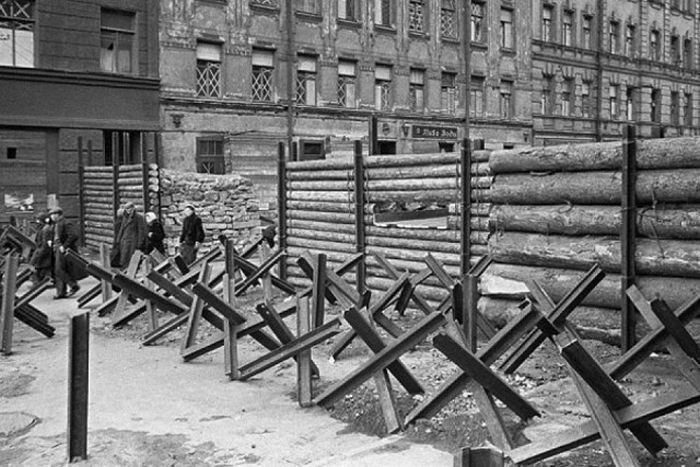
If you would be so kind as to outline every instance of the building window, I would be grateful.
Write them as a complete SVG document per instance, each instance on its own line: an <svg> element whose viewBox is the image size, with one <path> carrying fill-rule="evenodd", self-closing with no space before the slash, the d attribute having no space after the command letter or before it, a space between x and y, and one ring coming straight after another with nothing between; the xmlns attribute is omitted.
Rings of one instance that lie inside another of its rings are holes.
<svg viewBox="0 0 700 467"><path fill-rule="evenodd" d="M443 72L441 78L441 109L445 112L453 115L456 111L457 90L456 85L456 75L453 73L447 73Z"/></svg>
<svg viewBox="0 0 700 467"><path fill-rule="evenodd" d="M635 97L636 93L635 88L631 87L627 87L626 92L626 116L628 121L634 121L636 112L635 111Z"/></svg>
<svg viewBox="0 0 700 467"><path fill-rule="evenodd" d="M586 49L591 49L592 43L592 16L584 16L582 23L582 40L581 46Z"/></svg>
<svg viewBox="0 0 700 467"><path fill-rule="evenodd" d="M680 66L681 55L680 44L680 39L677 35L673 35L670 39L670 56L672 65Z"/></svg>
<svg viewBox="0 0 700 467"><path fill-rule="evenodd" d="M450 38L458 38L457 30L458 24L456 14L456 9L455 0L441 0L440 25L441 37Z"/></svg>
<svg viewBox="0 0 700 467"><path fill-rule="evenodd" d="M680 100L680 95L678 91L672 91L671 94L670 112L671 124L678 126L680 122L680 105L679 98Z"/></svg>
<svg viewBox="0 0 700 467"><path fill-rule="evenodd" d="M587 118L591 118L592 114L591 110L592 108L591 102L590 83L584 81L581 86L581 97L582 113L582 117Z"/></svg>
<svg viewBox="0 0 700 467"><path fill-rule="evenodd" d="M254 50L252 54L252 99L255 101L272 102L273 94L272 78L274 69L273 60L273 52L266 50Z"/></svg>
<svg viewBox="0 0 700 467"><path fill-rule="evenodd" d="M375 69L375 108L378 110L390 110L392 106L391 94L392 74L391 66L377 65Z"/></svg>
<svg viewBox="0 0 700 467"><path fill-rule="evenodd" d="M686 38L683 43L683 63L684 67L690 69L694 68L693 54L692 39Z"/></svg>
<svg viewBox="0 0 700 467"><path fill-rule="evenodd" d="M660 32L657 30L652 30L650 33L650 40L649 44L650 60L656 61L660 61Z"/></svg>
<svg viewBox="0 0 700 467"><path fill-rule="evenodd" d="M357 6L357 0L338 0L338 18L347 20L352 21L359 19L358 11Z"/></svg>
<svg viewBox="0 0 700 467"><path fill-rule="evenodd" d="M619 23L616 21L611 21L609 24L609 52L615 54L620 52L619 44Z"/></svg>
<svg viewBox="0 0 700 467"><path fill-rule="evenodd" d="M5 0L0 2L0 65L4 66L25 67L34 67L34 1L28 0Z"/></svg>
<svg viewBox="0 0 700 467"><path fill-rule="evenodd" d="M687 127L693 127L693 95L690 93L685 93L684 98L685 98L684 121L684 125Z"/></svg>
<svg viewBox="0 0 700 467"><path fill-rule="evenodd" d="M296 6L297 11L314 15L320 15L320 0L296 0L294 3Z"/></svg>
<svg viewBox="0 0 700 467"><path fill-rule="evenodd" d="M502 48L511 49L514 47L513 38L513 11L510 9L501 9L500 20L500 44Z"/></svg>
<svg viewBox="0 0 700 467"><path fill-rule="evenodd" d="M615 121L618 117L619 106L618 103L619 89L619 85L615 84L610 84L609 89L609 101L610 119Z"/></svg>
<svg viewBox="0 0 700 467"><path fill-rule="evenodd" d="M316 58L311 56L305 56L299 55L297 61L296 99L297 104L312 105L316 105Z"/></svg>
<svg viewBox="0 0 700 467"><path fill-rule="evenodd" d="M574 102L574 80L570 78L565 78L562 84L562 115L569 116L573 114Z"/></svg>
<svg viewBox="0 0 700 467"><path fill-rule="evenodd" d="M484 94L483 90L484 86L484 78L480 77L472 77L470 85L470 107L469 111L471 117L480 117L484 115Z"/></svg>
<svg viewBox="0 0 700 467"><path fill-rule="evenodd" d="M196 51L196 95L200 97L221 97L221 46L218 44L204 43L198 43Z"/></svg>
<svg viewBox="0 0 700 467"><path fill-rule="evenodd" d="M349 108L354 108L356 105L356 63L351 61L341 60L340 59L338 67L338 101L341 106Z"/></svg>
<svg viewBox="0 0 700 467"><path fill-rule="evenodd" d="M426 12L424 2L424 0L408 0L409 28L410 32L418 33L422 33L426 30L425 18Z"/></svg>
<svg viewBox="0 0 700 467"><path fill-rule="evenodd" d="M423 112L424 106L424 71L417 69L410 69L409 90L409 107L412 112Z"/></svg>
<svg viewBox="0 0 700 467"><path fill-rule="evenodd" d="M225 174L225 163L223 147L223 138L219 137L209 137L205 138L197 138L196 164L198 173L217 174Z"/></svg>
<svg viewBox="0 0 700 467"><path fill-rule="evenodd" d="M661 122L661 94L660 90L656 89L651 90L650 115L651 121L659 123Z"/></svg>
<svg viewBox="0 0 700 467"><path fill-rule="evenodd" d="M554 8L549 5L544 5L542 12L542 40L546 42L553 42L553 22Z"/></svg>
<svg viewBox="0 0 700 467"><path fill-rule="evenodd" d="M500 115L502 119L510 119L512 115L512 82L502 81L500 87L500 94L499 105Z"/></svg>
<svg viewBox="0 0 700 467"><path fill-rule="evenodd" d="M325 159L325 145L323 140L299 140L299 151L298 160L302 161L309 160L314 160Z"/></svg>
<svg viewBox="0 0 700 467"><path fill-rule="evenodd" d="M471 7L470 17L471 37L471 41L478 42L484 42L485 9L485 3L478 1L473 1Z"/></svg>
<svg viewBox="0 0 700 467"><path fill-rule="evenodd" d="M564 11L562 18L562 41L563 45L568 46L573 46L573 12L569 11Z"/></svg>
<svg viewBox="0 0 700 467"><path fill-rule="evenodd" d="M554 80L552 76L544 76L542 83L542 92L541 96L540 109L541 113L547 115L551 114L554 104L553 98L554 92Z"/></svg>
<svg viewBox="0 0 700 467"><path fill-rule="evenodd" d="M393 27L393 0L375 0L375 24L387 27Z"/></svg>
<svg viewBox="0 0 700 467"><path fill-rule="evenodd" d="M135 33L134 26L134 14L130 12L103 9L101 13L101 70L107 72L128 74L132 73L134 60L133 55Z"/></svg>
<svg viewBox="0 0 700 467"><path fill-rule="evenodd" d="M624 52L627 58L632 58L635 56L636 29L634 25L627 25L625 32L625 48Z"/></svg>

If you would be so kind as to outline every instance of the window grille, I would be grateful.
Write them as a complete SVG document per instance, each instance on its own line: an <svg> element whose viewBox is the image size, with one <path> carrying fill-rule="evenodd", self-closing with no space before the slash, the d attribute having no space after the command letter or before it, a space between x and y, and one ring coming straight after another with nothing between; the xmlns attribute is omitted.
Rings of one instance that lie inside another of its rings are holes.
<svg viewBox="0 0 700 467"><path fill-rule="evenodd" d="M454 38L458 37L457 30L458 25L456 17L456 9L455 0L442 0L441 7L440 23L441 35L443 37L450 38Z"/></svg>
<svg viewBox="0 0 700 467"><path fill-rule="evenodd" d="M413 69L410 71L409 90L409 105L411 110L415 112L422 112L424 105L424 71Z"/></svg>
<svg viewBox="0 0 700 467"><path fill-rule="evenodd" d="M196 159L197 165L197 172L211 174L225 174L225 163L223 145L223 140L221 137L207 138L197 138L197 145Z"/></svg>
<svg viewBox="0 0 700 467"><path fill-rule="evenodd" d="M0 65L20 67L34 67L34 0L0 0Z"/></svg>
<svg viewBox="0 0 700 467"><path fill-rule="evenodd" d="M409 31L414 32L420 33L424 32L425 28L425 21L424 0L409 0L408 6L409 20Z"/></svg>
<svg viewBox="0 0 700 467"><path fill-rule="evenodd" d="M221 93L221 46L217 44L199 43L197 47L196 94L201 97L220 97Z"/></svg>
<svg viewBox="0 0 700 467"><path fill-rule="evenodd" d="M297 71L296 102L300 104L311 105L316 105L316 61L314 57L301 56L298 58Z"/></svg>
<svg viewBox="0 0 700 467"><path fill-rule="evenodd" d="M471 117L479 117L483 116L484 110L484 97L483 93L484 79L480 77L478 78L472 77L470 85L470 109L469 109Z"/></svg>
<svg viewBox="0 0 700 467"><path fill-rule="evenodd" d="M500 112L501 118L506 119L510 119L512 115L512 83L508 82L502 82L500 88Z"/></svg>
<svg viewBox="0 0 700 467"><path fill-rule="evenodd" d="M454 114L456 110L456 86L455 84L456 78L454 73L442 73L441 80L441 107L443 111L452 114Z"/></svg>
<svg viewBox="0 0 700 467"><path fill-rule="evenodd" d="M390 110L392 105L391 98L391 86L392 80L391 67L381 65L377 65L375 69L375 108L378 110Z"/></svg>
<svg viewBox="0 0 700 467"><path fill-rule="evenodd" d="M504 48L513 48L513 11L509 9L501 9L500 25L501 47Z"/></svg>
<svg viewBox="0 0 700 467"><path fill-rule="evenodd" d="M485 4L481 2L473 2L471 8L471 14L470 18L471 22L471 40L477 42L481 42L484 40L483 35L484 24L485 10Z"/></svg>
<svg viewBox="0 0 700 467"><path fill-rule="evenodd" d="M252 98L255 101L270 102L273 100L273 52L264 50L254 50L252 58Z"/></svg>
<svg viewBox="0 0 700 467"><path fill-rule="evenodd" d="M392 2L395 0L375 0L375 23L387 27L391 27L393 23L392 8Z"/></svg>
<svg viewBox="0 0 700 467"><path fill-rule="evenodd" d="M346 61L340 61L338 67L338 103L344 107L355 108L356 82L356 66L354 62Z"/></svg>

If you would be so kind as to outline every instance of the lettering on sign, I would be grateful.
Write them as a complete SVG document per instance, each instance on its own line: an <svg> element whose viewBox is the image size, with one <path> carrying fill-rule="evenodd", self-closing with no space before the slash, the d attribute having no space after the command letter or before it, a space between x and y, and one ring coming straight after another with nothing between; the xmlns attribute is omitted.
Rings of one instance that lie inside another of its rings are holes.
<svg viewBox="0 0 700 467"><path fill-rule="evenodd" d="M457 139L458 136L457 127L442 127L422 125L412 125L412 137L416 138L450 140Z"/></svg>

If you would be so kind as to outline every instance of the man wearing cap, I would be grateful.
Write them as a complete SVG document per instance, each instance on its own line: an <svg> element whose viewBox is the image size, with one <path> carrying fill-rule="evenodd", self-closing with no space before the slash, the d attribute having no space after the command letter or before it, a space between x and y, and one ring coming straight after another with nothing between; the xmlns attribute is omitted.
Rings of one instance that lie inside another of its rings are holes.
<svg viewBox="0 0 700 467"><path fill-rule="evenodd" d="M146 247L144 251L148 255L152 250L156 250L163 254L167 253L164 245L165 233L163 228L155 213L151 212L147 212L145 216L148 232L147 234Z"/></svg>
<svg viewBox="0 0 700 467"><path fill-rule="evenodd" d="M123 214L118 217L115 229L116 234L113 240L111 265L114 267L123 268L129 264L131 258L136 250L144 250L146 245L147 232L146 223L143 216L136 212L135 205L131 202L127 202L122 208Z"/></svg>
<svg viewBox="0 0 700 467"><path fill-rule="evenodd" d="M205 237L201 219L195 213L193 205L187 205L184 210L185 216L183 220L182 229L180 237L180 255L188 265L195 261L199 243L203 242Z"/></svg>
<svg viewBox="0 0 700 467"><path fill-rule="evenodd" d="M63 217L63 211L59 206L50 211L50 218L54 225L54 230L53 245L55 257L55 268L56 292L55 299L65 298L74 295L80 288L76 280L79 275L74 268L66 255L68 249L77 251L78 240L78 236L72 224ZM66 286L70 287L66 293Z"/></svg>

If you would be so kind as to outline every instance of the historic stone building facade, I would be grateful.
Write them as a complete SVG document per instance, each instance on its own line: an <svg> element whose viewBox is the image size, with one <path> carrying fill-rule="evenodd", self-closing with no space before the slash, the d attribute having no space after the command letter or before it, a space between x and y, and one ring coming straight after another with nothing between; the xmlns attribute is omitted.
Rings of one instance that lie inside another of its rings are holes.
<svg viewBox="0 0 700 467"><path fill-rule="evenodd" d="M700 97L698 2L683 0L473 0L469 13L463 10L465 2L454 0L302 0L293 2L293 61L288 55L288 18L284 0L161 0L160 25L161 108L163 152L167 167L214 172L237 170L261 182L274 180L277 143L287 140L287 66L293 66L293 138L299 159L350 153L353 139L367 139L370 116L377 116L380 153L432 152L455 149L463 135L465 103L469 93L471 136L484 138L491 147L619 138L624 122L638 122L644 136L696 133L698 127L697 102ZM465 70L464 18L469 18L471 59L468 94Z"/></svg>

